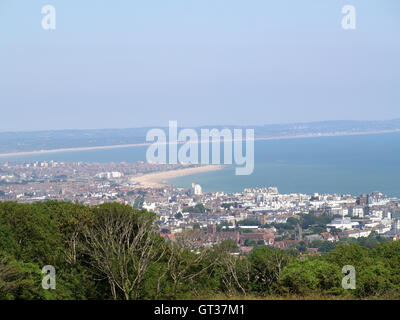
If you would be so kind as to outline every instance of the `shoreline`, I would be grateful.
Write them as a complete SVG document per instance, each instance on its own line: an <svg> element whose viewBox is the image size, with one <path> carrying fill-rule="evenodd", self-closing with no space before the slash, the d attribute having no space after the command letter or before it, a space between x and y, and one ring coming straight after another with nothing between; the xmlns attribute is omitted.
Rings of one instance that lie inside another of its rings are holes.
<svg viewBox="0 0 400 320"><path fill-rule="evenodd" d="M160 188L171 185L165 181L168 180L173 179L178 177L192 175L207 172L215 171L224 169L227 166L221 165L208 165L204 166L185 168L171 170L159 172L150 173L142 175L135 176L131 176L129 180L132 182L137 183L139 187L144 188Z"/></svg>
<svg viewBox="0 0 400 320"><path fill-rule="evenodd" d="M23 156L38 155L54 153L73 152L86 151L101 150L112 149L125 148L147 146L154 144L149 142L144 142L145 143L115 145L87 147L65 148L44 150L32 151L15 152L7 153L0 153L0 158L14 157ZM400 132L400 129L395 129L391 130L370 131L366 132L345 132L327 133L307 134L288 136L283 136L263 137L255 138L254 141L282 140L287 139L309 138L324 137L346 136L363 135L383 134L388 133L393 133ZM178 142L178 144L182 144L185 142ZM170 142L166 142L167 146ZM201 143L201 140L196 142Z"/></svg>
<svg viewBox="0 0 400 320"><path fill-rule="evenodd" d="M136 147L150 145L150 143L140 143L138 144L130 144L116 145L102 146L84 147L68 148L52 149L46 150L19 152L8 153L4 153L0 154L0 157L6 157L23 156L36 155L54 153L70 152L89 151L95 150L112 149L123 148Z"/></svg>

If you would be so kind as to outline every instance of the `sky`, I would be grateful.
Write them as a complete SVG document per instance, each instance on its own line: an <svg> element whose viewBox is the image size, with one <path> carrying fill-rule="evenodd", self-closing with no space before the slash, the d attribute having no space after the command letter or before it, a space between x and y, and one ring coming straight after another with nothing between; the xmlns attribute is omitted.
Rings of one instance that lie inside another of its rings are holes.
<svg viewBox="0 0 400 320"><path fill-rule="evenodd" d="M22 131L68 129L123 128L150 126L167 126L169 120L178 120L178 126L227 125L255 125L326 120L378 120L400 118L400 1L396 0L246 0L49 0L0 0L0 131ZM343 5L353 5L356 10L356 30L344 30L341 25ZM42 29L43 5L53 5L56 10L56 30Z"/></svg>

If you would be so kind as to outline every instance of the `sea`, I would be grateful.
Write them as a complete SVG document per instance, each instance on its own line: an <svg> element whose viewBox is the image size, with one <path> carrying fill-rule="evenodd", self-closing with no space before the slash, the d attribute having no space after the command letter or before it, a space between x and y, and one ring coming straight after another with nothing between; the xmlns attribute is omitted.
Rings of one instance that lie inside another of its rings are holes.
<svg viewBox="0 0 400 320"><path fill-rule="evenodd" d="M248 176L235 176L235 165L229 166L222 170L203 173L171 179L168 182L178 187L190 187L192 183L200 184L204 192L210 192L223 191L229 193L239 192L246 188L276 186L281 193L301 193L312 194L316 193L345 194L359 195L379 191L391 197L400 197L400 133L387 133L383 134L354 135L326 137L298 138L255 141L255 160L253 173ZM113 149L54 153L46 154L1 158L1 162L8 161L76 161L106 163L135 162L140 160L145 161L147 146Z"/></svg>

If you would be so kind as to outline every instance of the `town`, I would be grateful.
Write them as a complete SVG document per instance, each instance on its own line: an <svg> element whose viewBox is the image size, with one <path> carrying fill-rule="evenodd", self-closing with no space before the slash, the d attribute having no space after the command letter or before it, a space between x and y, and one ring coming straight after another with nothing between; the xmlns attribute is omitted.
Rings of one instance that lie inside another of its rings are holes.
<svg viewBox="0 0 400 320"><path fill-rule="evenodd" d="M228 240L234 242L238 248L237 254L247 254L258 246L269 246L287 250L298 250L304 255L314 255L329 249L331 245L347 239L360 239L374 236L384 240L400 240L400 200L386 196L379 192L359 196L328 194L280 194L277 187L248 188L239 193L203 192L200 185L193 183L191 188L178 188L167 183L158 188L146 188L135 182L135 178L148 173L185 168L188 166L177 164L151 164L139 161L133 164L125 163L111 163L107 164L76 162L35 162L30 163L17 163L7 162L0 164L0 201L17 201L23 203L53 200L75 202L88 205L97 205L107 202L117 202L156 213L158 217L157 224L160 235L167 240L174 241L184 240L186 245L193 248L210 247Z"/></svg>

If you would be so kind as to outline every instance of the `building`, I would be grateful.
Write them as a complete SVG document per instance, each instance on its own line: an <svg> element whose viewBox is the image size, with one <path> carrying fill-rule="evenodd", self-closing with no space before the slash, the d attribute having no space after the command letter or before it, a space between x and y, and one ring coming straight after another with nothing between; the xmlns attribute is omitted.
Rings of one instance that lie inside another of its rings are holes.
<svg viewBox="0 0 400 320"><path fill-rule="evenodd" d="M202 189L200 185L198 184L192 183L192 193L195 195L202 195Z"/></svg>
<svg viewBox="0 0 400 320"><path fill-rule="evenodd" d="M272 246L274 243L274 238L275 238L274 234L271 234L263 232L253 232L251 233L244 233L240 234L239 244L243 246L244 245L245 245L246 240L249 241L262 242L266 245L268 245Z"/></svg>
<svg viewBox="0 0 400 320"><path fill-rule="evenodd" d="M328 233L332 227L333 228L334 228L342 230L350 230L355 228L359 226L359 223L354 221L350 221L352 220L348 218L336 218L329 224L327 224Z"/></svg>
<svg viewBox="0 0 400 320"><path fill-rule="evenodd" d="M351 209L351 216L354 217L358 217L363 218L364 216L364 210L362 206L356 206Z"/></svg>
<svg viewBox="0 0 400 320"><path fill-rule="evenodd" d="M353 230L346 230L341 233L340 232L340 236L352 238L368 237L371 233L371 229L359 230L361 229L355 229Z"/></svg>
<svg viewBox="0 0 400 320"><path fill-rule="evenodd" d="M339 237L337 235L333 235L327 232L323 232L322 234L321 232L321 235L323 239L323 240L331 242L335 242L339 241Z"/></svg>

